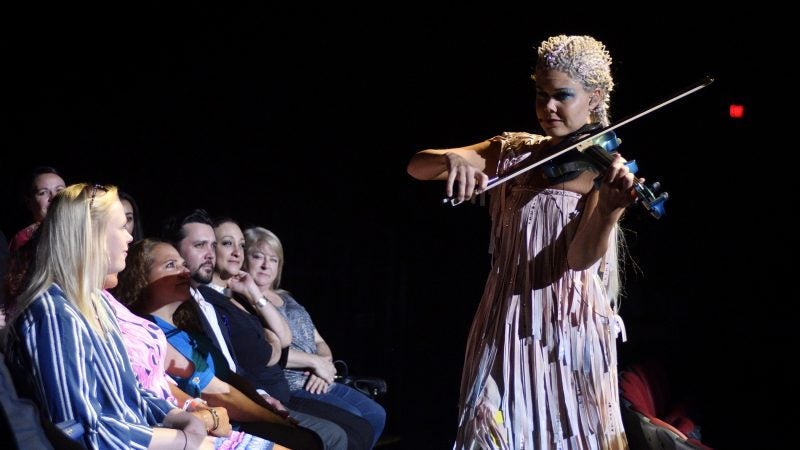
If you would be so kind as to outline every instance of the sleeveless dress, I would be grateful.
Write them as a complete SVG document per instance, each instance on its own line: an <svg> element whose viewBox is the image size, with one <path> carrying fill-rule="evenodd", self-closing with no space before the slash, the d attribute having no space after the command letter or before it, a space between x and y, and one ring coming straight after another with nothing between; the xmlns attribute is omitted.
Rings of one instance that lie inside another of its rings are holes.
<svg viewBox="0 0 800 450"><path fill-rule="evenodd" d="M458 432L454 449L627 449L620 411L617 378L616 337L625 330L607 292L609 280L616 269L616 233L611 234L608 254L590 268L582 271L569 270L566 259L568 245L580 216L581 194L558 189L532 187L531 176L540 176L531 171L500 186L491 199L492 231L491 241L492 267L469 334L461 385ZM502 145L497 175L508 173L514 164L530 156L548 138L526 133L505 133L492 139Z"/></svg>

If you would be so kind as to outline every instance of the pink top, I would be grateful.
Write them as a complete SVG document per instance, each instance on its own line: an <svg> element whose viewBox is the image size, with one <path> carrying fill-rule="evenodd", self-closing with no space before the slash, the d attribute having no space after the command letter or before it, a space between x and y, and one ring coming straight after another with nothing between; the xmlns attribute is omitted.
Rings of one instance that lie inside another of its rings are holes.
<svg viewBox="0 0 800 450"><path fill-rule="evenodd" d="M106 291L104 291L105 296L115 313L122 337L135 375L144 388L153 392L158 396L165 399L174 405L178 405L176 399L172 396L164 365L167 342L163 331L155 324L133 313Z"/></svg>
<svg viewBox="0 0 800 450"><path fill-rule="evenodd" d="M40 224L39 222L36 222L18 231L13 237L9 245L9 252L13 254L28 242Z"/></svg>
<svg viewBox="0 0 800 450"><path fill-rule="evenodd" d="M173 396L169 386L171 382L164 369L164 359L166 355L167 343L167 338L157 325L133 313L124 305L118 301L107 290L103 292L117 319L117 323L135 375L144 388L154 393L158 396L177 406L177 400ZM232 431L229 437L217 437L214 441L214 449L219 450L273 450L275 444L271 441L239 431Z"/></svg>
<svg viewBox="0 0 800 450"><path fill-rule="evenodd" d="M170 380L166 374L164 365L167 340L162 330L155 324L132 313L129 309L114 298L108 291L104 291L105 297L111 307L115 312L116 319L135 375L144 388L167 400L174 405L178 405L176 399L172 396L170 388ZM228 437L216 437L214 443L214 449L219 450L274 450L274 443L268 440L239 431L232 431Z"/></svg>

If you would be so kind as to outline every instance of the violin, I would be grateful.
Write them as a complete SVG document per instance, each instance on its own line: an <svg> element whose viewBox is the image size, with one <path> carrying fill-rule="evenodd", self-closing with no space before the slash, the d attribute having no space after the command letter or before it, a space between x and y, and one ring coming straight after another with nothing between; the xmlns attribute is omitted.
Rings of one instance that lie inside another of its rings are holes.
<svg viewBox="0 0 800 450"><path fill-rule="evenodd" d="M575 150L581 152L598 167L602 170L607 169L613 161L615 150L622 141L616 137L615 129L693 93L711 84L714 80L710 76L703 79L666 100L608 127L602 127L598 124L589 124L574 132L570 139L566 139L560 144L563 148L553 152L548 156L534 162L522 161L516 169L501 177L497 176L490 179L485 189L479 193L484 193L495 187L532 169L540 166L570 151ZM655 195L661 188L660 183L655 182L648 186L640 178L635 178L635 183L633 189L639 203L657 220L665 214L664 204L670 196L665 192ZM635 174L638 170L637 162L633 160L626 163L630 172ZM453 198L447 197L442 202L455 206L461 203Z"/></svg>
<svg viewBox="0 0 800 450"><path fill-rule="evenodd" d="M603 172L612 164L616 150L621 143L621 141L613 130L599 135L590 141L593 143L582 152L596 166ZM661 184L656 181L647 186L642 179L634 176L634 182L633 191L636 196L636 202L641 204L655 219L660 219L665 213L664 204L669 198L668 192L662 192L656 195L661 189ZM639 169L635 159L625 162L631 174L636 174ZM598 176L595 182L598 186L602 176Z"/></svg>

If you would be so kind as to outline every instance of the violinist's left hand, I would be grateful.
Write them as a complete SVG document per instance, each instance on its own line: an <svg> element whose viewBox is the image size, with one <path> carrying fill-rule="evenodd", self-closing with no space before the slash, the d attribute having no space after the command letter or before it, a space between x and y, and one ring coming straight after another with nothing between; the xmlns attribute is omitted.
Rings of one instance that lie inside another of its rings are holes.
<svg viewBox="0 0 800 450"><path fill-rule="evenodd" d="M625 164L626 160L620 155L616 154L612 163L602 177L598 207L599 212L604 215L610 215L618 210L623 209L632 203L636 197L634 189L634 176ZM640 183L644 180L640 178Z"/></svg>

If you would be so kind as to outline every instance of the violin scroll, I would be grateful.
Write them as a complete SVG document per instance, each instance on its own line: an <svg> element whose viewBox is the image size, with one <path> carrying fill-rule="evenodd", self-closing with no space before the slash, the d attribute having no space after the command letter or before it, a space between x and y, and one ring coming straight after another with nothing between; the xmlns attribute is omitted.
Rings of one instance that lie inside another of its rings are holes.
<svg viewBox="0 0 800 450"><path fill-rule="evenodd" d="M644 208L656 219L660 219L665 213L664 204L669 197L668 192L663 192L656 196L661 187L659 182L655 182L648 186L643 183L638 183L633 187L637 195L637 200L641 202Z"/></svg>

